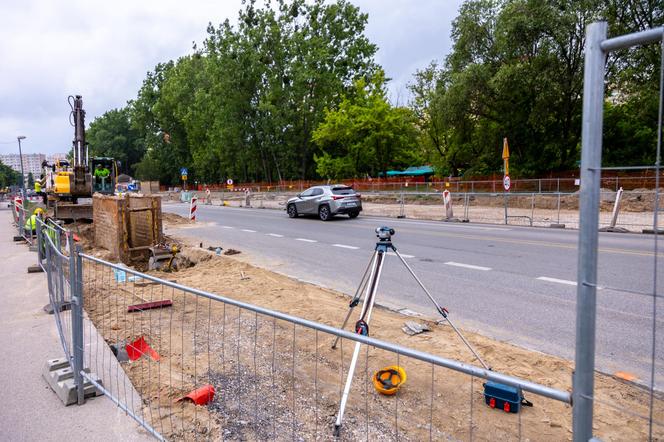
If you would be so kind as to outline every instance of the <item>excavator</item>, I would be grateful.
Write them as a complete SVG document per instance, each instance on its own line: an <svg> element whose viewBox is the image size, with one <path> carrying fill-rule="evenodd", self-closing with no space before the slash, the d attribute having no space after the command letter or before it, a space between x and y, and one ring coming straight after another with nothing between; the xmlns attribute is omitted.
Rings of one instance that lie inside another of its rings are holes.
<svg viewBox="0 0 664 442"><path fill-rule="evenodd" d="M112 158L106 157L97 157L89 158L88 146L85 140L85 112L83 108L82 95L70 96L68 100L71 108L70 122L74 127L74 133L72 162L61 160L52 165L44 164L45 169L51 168L50 178L49 201L54 201L54 214L56 219L71 220L92 219L92 203L91 198L94 193L98 193L110 195L114 194L118 173L118 162ZM105 170L105 173L93 174L95 169Z"/></svg>

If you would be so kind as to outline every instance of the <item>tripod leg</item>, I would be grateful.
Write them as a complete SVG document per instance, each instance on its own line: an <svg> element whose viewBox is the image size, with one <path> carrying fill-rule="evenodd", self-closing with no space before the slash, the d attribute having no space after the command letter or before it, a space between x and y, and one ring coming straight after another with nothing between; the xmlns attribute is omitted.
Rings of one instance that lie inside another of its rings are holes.
<svg viewBox="0 0 664 442"><path fill-rule="evenodd" d="M371 282L366 291L366 297L362 309L360 320L364 322L367 326L372 313L375 300L375 296L380 278L385 255L385 251L378 251L375 259L371 274ZM349 394L360 349L361 343L356 342L343 393L334 429L334 435L339 436L345 409ZM355 330L360 334L361 330Z"/></svg>
<svg viewBox="0 0 664 442"><path fill-rule="evenodd" d="M358 304L361 298L362 293L368 281L367 277L374 261L376 258L376 253L375 251L367 266L361 280L360 284L357 289L354 296L351 301L349 305L349 310L342 324L341 329L345 329L348 321L354 309ZM331 348L335 349L338 342L340 338L337 336L334 340Z"/></svg>
<svg viewBox="0 0 664 442"><path fill-rule="evenodd" d="M463 342L473 354L485 369L490 370L490 368L483 360L458 329L449 319L447 310L439 305L411 268L405 260L394 247L392 249L399 258L406 268L426 294L438 311L447 321Z"/></svg>

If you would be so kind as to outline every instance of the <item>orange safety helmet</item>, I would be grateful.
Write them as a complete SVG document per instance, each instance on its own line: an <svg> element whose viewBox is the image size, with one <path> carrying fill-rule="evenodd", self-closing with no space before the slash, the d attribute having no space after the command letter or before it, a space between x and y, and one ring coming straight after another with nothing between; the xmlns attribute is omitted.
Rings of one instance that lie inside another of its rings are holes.
<svg viewBox="0 0 664 442"><path fill-rule="evenodd" d="M386 395L394 395L405 382L407 378L405 370L401 367L397 365L386 367L374 373L372 380L375 389L380 393Z"/></svg>

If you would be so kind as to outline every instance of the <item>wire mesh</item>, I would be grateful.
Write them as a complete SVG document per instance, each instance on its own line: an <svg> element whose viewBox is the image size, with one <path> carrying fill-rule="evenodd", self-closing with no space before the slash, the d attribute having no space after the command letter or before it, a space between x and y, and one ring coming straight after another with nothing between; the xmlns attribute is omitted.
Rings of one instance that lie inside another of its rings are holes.
<svg viewBox="0 0 664 442"><path fill-rule="evenodd" d="M587 218L579 236L579 278L578 297L580 308L577 318L577 345L577 374L575 380L575 438L584 439L591 434L604 439L616 436L595 429L593 413L602 407L611 410L616 421L624 422L622 438L632 440L637 432L640 439L657 440L664 438L664 413L662 385L664 378L664 366L661 355L664 348L659 332L663 322L658 311L660 269L659 237L661 233L660 198L662 115L664 96L664 27L606 40L606 23L593 23L587 28L586 45L586 79L584 87L584 134L582 158L582 173L585 189L584 208ZM607 270L614 257L599 246L597 228L607 221L600 214L598 223L594 218L595 198L599 195L600 207L605 204L602 171L629 167L601 168L602 140L602 108L604 97L605 60L609 50L656 41L660 44L659 105L654 163L643 168L653 172L653 190L635 201L628 193L627 203L639 203L645 206L645 220L639 218L638 227L654 235L650 238L633 238L631 242L638 247L637 257L622 265L624 272L617 273ZM631 385L640 385L645 397L637 403L628 403L623 395L609 389L603 381L608 376L616 377ZM594 372L595 364L607 369L607 373ZM593 333L580 333L585 330Z"/></svg>
<svg viewBox="0 0 664 442"><path fill-rule="evenodd" d="M211 294L205 297L198 291L93 258L82 254L84 310L88 318L83 345L87 367L102 379L105 391L119 406L156 435L169 439L219 438L234 440L332 440L332 429L344 381L348 371L349 349L362 337L322 326L310 327L309 322L229 301ZM343 440L413 440L450 438L489 437L495 433L514 439L518 434L517 417L510 415L500 421L499 428L481 424L484 413L498 413L482 405L484 400L478 381L433 361L416 359L408 355L408 350L384 343L382 348L368 345L363 348L343 427ZM372 375L383 366L397 364L408 368L408 387L391 397L379 395L373 388ZM551 405L544 407L569 414L567 407L555 400L540 398ZM152 303L169 300L173 305L163 308L146 308ZM336 333L341 341L335 350L330 348ZM195 391L193 399L184 397ZM526 421L540 416L528 415Z"/></svg>

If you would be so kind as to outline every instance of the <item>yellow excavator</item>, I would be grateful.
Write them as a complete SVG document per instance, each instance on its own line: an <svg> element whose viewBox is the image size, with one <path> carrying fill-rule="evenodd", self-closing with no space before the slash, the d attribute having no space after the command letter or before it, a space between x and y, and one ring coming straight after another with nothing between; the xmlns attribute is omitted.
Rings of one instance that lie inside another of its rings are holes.
<svg viewBox="0 0 664 442"><path fill-rule="evenodd" d="M49 200L54 201L55 218L68 220L85 219L92 219L92 193L114 194L118 173L118 162L112 158L106 157L97 157L89 158L88 146L85 140L85 112L83 108L82 95L69 96L69 103L71 108L70 121L75 130L73 145L72 163L66 160L59 160L51 166L44 165L52 169L52 186L49 193Z"/></svg>

